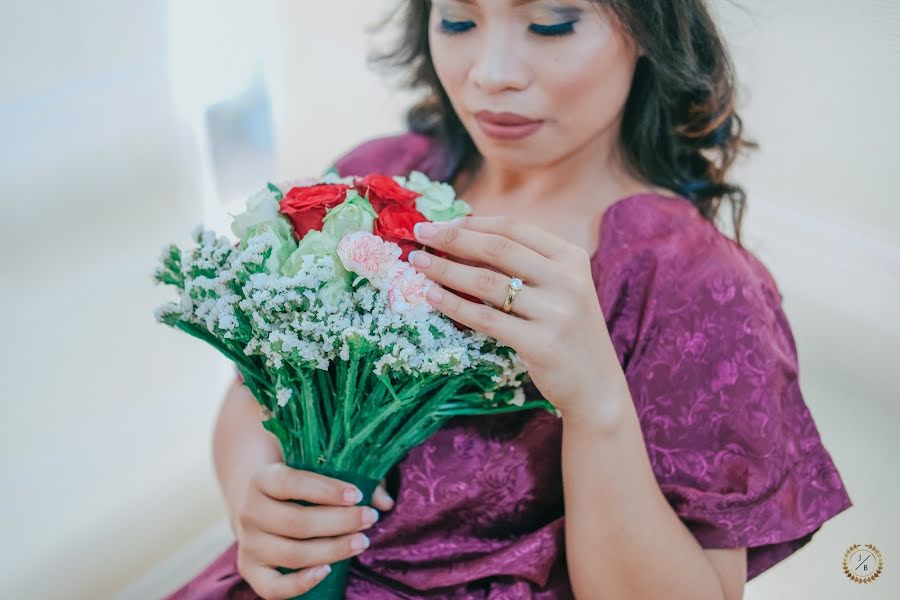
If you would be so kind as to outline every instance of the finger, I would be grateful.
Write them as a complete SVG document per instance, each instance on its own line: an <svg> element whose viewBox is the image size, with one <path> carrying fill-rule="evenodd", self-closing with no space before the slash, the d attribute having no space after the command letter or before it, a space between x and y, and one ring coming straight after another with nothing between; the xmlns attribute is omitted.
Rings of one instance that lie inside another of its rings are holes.
<svg viewBox="0 0 900 600"><path fill-rule="evenodd" d="M424 273L428 279L459 292L465 293L486 301L495 307L502 307L506 298L510 277L487 268L462 264L450 259L433 255L424 251L417 250L410 254L410 263L416 271ZM535 317L532 290L525 290L529 286L524 284L515 297L515 315L528 319Z"/></svg>
<svg viewBox="0 0 900 600"><path fill-rule="evenodd" d="M275 569L261 565L250 569L247 578L252 581L254 591L262 597L271 600L283 600L304 594L314 587L325 578L330 571L330 565L318 565L314 567L305 568L295 572L283 574Z"/></svg>
<svg viewBox="0 0 900 600"><path fill-rule="evenodd" d="M384 511L390 510L394 505L395 503L393 499L386 490L383 482L377 486L372 496L372 506L379 510Z"/></svg>
<svg viewBox="0 0 900 600"><path fill-rule="evenodd" d="M429 303L442 313L459 323L496 339L502 344L515 349L523 347L530 330L527 326L528 321L517 316L481 303L477 303L466 300L446 289L442 289L439 285L434 285L432 291L426 297ZM433 291L440 291L441 298L437 298L431 295Z"/></svg>
<svg viewBox="0 0 900 600"><path fill-rule="evenodd" d="M262 561L263 564L295 569L321 564L331 564L360 554L368 547L369 539L362 531L340 536L298 540L270 534L262 534L254 536L244 543L247 547L246 552Z"/></svg>
<svg viewBox="0 0 900 600"><path fill-rule="evenodd" d="M508 216L468 216L460 219L456 223L468 230L502 235L532 250L553 262L570 257L571 253L580 248L532 223Z"/></svg>
<svg viewBox="0 0 900 600"><path fill-rule="evenodd" d="M553 265L549 260L533 250L503 235L470 230L459 224L452 225L444 224L430 224L421 222L416 224L414 231L417 240L428 246L465 259L471 259L494 267L500 272L538 284L546 279L547 275L553 273ZM427 225L435 226L435 231L429 235Z"/></svg>
<svg viewBox="0 0 900 600"><path fill-rule="evenodd" d="M249 524L264 532L300 540L319 537L331 537L367 529L379 520L380 514L375 508L368 506L341 507L337 506L305 506L287 501L265 499L260 509L252 512L243 519Z"/></svg>
<svg viewBox="0 0 900 600"><path fill-rule="evenodd" d="M353 505L361 501L361 495L357 495L358 489L354 485L323 475L309 471L294 469L281 462L277 462L269 465L257 472L259 488L270 497L281 500L303 500L317 504L328 505Z"/></svg>

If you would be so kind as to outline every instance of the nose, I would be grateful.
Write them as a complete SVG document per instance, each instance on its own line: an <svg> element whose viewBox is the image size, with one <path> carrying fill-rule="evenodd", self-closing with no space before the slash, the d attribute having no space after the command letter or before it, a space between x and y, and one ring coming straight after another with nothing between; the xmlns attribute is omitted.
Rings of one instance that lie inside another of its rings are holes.
<svg viewBox="0 0 900 600"><path fill-rule="evenodd" d="M470 80L486 94L501 92L507 90L517 90L524 89L528 83L528 68L522 52L509 28L496 26L486 31L477 50L474 62L470 72Z"/></svg>

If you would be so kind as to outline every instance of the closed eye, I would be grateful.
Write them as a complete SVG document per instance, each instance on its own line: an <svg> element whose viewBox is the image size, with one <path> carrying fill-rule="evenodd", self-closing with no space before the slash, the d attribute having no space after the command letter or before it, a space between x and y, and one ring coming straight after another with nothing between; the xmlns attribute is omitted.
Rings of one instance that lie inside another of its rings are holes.
<svg viewBox="0 0 900 600"><path fill-rule="evenodd" d="M462 33L474 27L474 22L470 21L451 21L447 19L441 19L440 25L443 32L450 34L455 34Z"/></svg>
<svg viewBox="0 0 900 600"><path fill-rule="evenodd" d="M565 23L550 25L533 24L529 26L529 30L536 34L543 36L560 36L574 34L574 25L577 21L573 20ZM453 21L446 19L441 19L440 26L443 32L449 34L457 34L465 32L473 28L475 23L471 21Z"/></svg>
<svg viewBox="0 0 900 600"><path fill-rule="evenodd" d="M555 36L568 35L574 33L574 25L576 21L568 21L570 22L552 25L544 25L534 24L530 25L529 29L536 34L546 36Z"/></svg>

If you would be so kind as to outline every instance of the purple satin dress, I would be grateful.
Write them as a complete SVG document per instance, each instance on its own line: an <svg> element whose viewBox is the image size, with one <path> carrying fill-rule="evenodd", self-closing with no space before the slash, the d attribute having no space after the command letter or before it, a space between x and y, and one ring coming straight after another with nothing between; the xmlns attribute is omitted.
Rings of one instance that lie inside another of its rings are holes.
<svg viewBox="0 0 900 600"><path fill-rule="evenodd" d="M620 199L607 209L600 224L602 242L591 262L600 305L636 406L653 471L671 507L704 548L747 547L748 581L800 549L826 521L853 505L800 391L796 345L781 305L781 293L764 265L710 225L686 198L641 194ZM457 416L407 456L387 474L387 487L397 504L367 531L372 546L351 560L347 599L572 599L565 561L563 486L561 476L562 421L541 409L487 417ZM431 138L409 132L365 141L335 162L340 175L405 174L416 168L436 180L450 181L459 162L443 153ZM196 577L170 596L170 600L258 599L236 570L236 542Z"/></svg>

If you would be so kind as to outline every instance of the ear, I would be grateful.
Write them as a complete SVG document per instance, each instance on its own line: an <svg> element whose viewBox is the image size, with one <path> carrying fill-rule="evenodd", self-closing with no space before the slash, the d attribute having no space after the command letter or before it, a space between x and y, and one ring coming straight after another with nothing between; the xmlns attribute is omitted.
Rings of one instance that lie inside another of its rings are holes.
<svg viewBox="0 0 900 600"><path fill-rule="evenodd" d="M643 46L643 45L633 38L631 38L636 54L636 58L640 58L646 55L646 51Z"/></svg>
<svg viewBox="0 0 900 600"><path fill-rule="evenodd" d="M627 43L630 45L633 52L636 60L647 54L641 43L632 36L628 35L627 38Z"/></svg>

